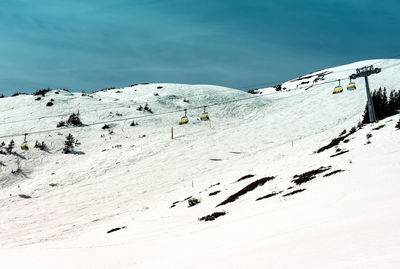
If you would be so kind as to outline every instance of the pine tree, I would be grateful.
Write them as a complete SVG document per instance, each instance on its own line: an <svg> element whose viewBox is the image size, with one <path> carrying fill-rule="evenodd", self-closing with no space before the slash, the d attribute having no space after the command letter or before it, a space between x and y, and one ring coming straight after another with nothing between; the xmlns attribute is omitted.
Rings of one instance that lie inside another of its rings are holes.
<svg viewBox="0 0 400 269"><path fill-rule="evenodd" d="M395 127L399 130L400 130L400 118L399 121L397 123Z"/></svg>
<svg viewBox="0 0 400 269"><path fill-rule="evenodd" d="M394 115L398 113L400 109L400 90L398 91L392 90L392 93L391 91L389 99L388 104L388 108L390 115L390 116Z"/></svg>
<svg viewBox="0 0 400 269"><path fill-rule="evenodd" d="M36 140L35 145L34 147L39 149L43 151L47 151L48 150L47 146L44 142L43 140L41 143Z"/></svg>
<svg viewBox="0 0 400 269"><path fill-rule="evenodd" d="M384 106L385 102L383 99L383 93L381 88L378 89L380 90L374 92L372 96L372 98L374 106L375 114L376 118L378 121L384 118L385 111L385 107Z"/></svg>
<svg viewBox="0 0 400 269"><path fill-rule="evenodd" d="M0 143L0 154L5 154L7 153L3 151L3 150L5 146L5 145L4 141Z"/></svg>
<svg viewBox="0 0 400 269"><path fill-rule="evenodd" d="M144 109L145 110L151 113L153 113L153 112L149 107L147 103L146 102Z"/></svg>
<svg viewBox="0 0 400 269"><path fill-rule="evenodd" d="M367 104L365 106L364 112L363 114L361 123L359 127L360 127L365 124L368 124L369 122L369 116L368 105L368 101Z"/></svg>
<svg viewBox="0 0 400 269"><path fill-rule="evenodd" d="M13 139L12 139L6 148L7 153L10 154L11 154L13 149L14 149L15 145L15 143Z"/></svg>
<svg viewBox="0 0 400 269"><path fill-rule="evenodd" d="M374 107L376 119L379 120L392 116L398 113L398 110L400 110L400 91L393 90L390 94L388 99L386 88L382 91L381 87L378 91L374 91L372 95L372 99ZM368 103L367 102L364 112L363 117L362 124L366 124L369 123Z"/></svg>
<svg viewBox="0 0 400 269"><path fill-rule="evenodd" d="M366 136L367 140L367 144L368 144L372 143L370 141L371 136L372 138L372 134L371 133L367 133Z"/></svg>
<svg viewBox="0 0 400 269"><path fill-rule="evenodd" d="M395 113L396 109L396 103L395 96L396 92L397 91L393 90L390 92L388 104L388 110L390 111L394 111Z"/></svg>
<svg viewBox="0 0 400 269"><path fill-rule="evenodd" d="M68 154L73 152L76 145L79 145L79 142L69 133L68 137L67 135L66 137L66 141L64 143L64 148L62 152L65 154Z"/></svg>
<svg viewBox="0 0 400 269"><path fill-rule="evenodd" d="M67 126L66 125L65 121L61 121L57 124L57 128L63 127Z"/></svg>
<svg viewBox="0 0 400 269"><path fill-rule="evenodd" d="M67 121L67 124L70 125L77 126L81 126L82 124L82 123L79 117L79 113L76 114L74 113L72 114L71 114Z"/></svg>

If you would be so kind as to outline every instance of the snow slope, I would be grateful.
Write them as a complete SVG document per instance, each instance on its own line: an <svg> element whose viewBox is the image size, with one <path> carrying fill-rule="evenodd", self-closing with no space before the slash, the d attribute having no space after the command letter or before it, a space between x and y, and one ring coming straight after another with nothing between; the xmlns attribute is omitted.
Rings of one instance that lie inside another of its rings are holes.
<svg viewBox="0 0 400 269"><path fill-rule="evenodd" d="M30 133L28 143L32 146L36 140L45 141L51 152L45 152L32 148L27 153L17 149L17 155L0 155L0 207L0 258L7 268L288 268L398 268L400 264L400 233L397 228L400 220L396 210L399 204L400 132L394 128L399 117L395 116L367 126L348 136L348 142L319 153L313 153L328 143L343 130L356 126L364 110L366 99L364 80L355 80L359 89L332 95L334 80L347 78L356 68L372 64L382 68L382 72L370 77L370 88L400 89L400 60L370 60L320 71L282 84L284 90L277 92L274 88L260 89L256 95L221 87L205 85L151 84L93 93L87 96L63 91L52 91L36 102L36 96L22 96L0 99L0 141L14 139L18 146L24 139L16 134ZM228 204L216 207L223 201L256 180L270 176L274 178ZM85 126L63 129L55 126L78 109ZM61 154L65 137L69 132L82 143L77 149L79 154ZM332 167L308 182L298 185L293 182L294 176L322 167ZM222 210L228 213L213 221L203 222L197 218ZM188 109L189 125L177 125L184 108ZM204 123L198 120L205 104L212 120ZM192 196L202 202L192 207L183 199ZM13 175L17 159L21 159L22 173ZM155 114L136 110L138 106L147 104ZM270 198L255 200L271 193L278 193ZM372 133L371 143L367 144L366 133ZM127 227L112 233L106 232L117 227ZM301 189L305 191L287 196L283 195ZM323 79L310 85L323 72ZM344 171L323 177L336 169ZM337 148L347 153L336 156ZM129 126L133 118L140 125ZM101 129L106 122L112 129ZM244 175L255 175L237 182ZM53 98L54 106L45 106ZM171 140L171 127L175 137Z"/></svg>

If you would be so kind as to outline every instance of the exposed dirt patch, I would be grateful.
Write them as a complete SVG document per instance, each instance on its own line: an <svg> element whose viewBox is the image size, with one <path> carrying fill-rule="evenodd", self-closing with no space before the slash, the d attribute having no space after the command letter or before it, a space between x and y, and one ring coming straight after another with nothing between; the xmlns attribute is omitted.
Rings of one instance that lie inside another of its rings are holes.
<svg viewBox="0 0 400 269"><path fill-rule="evenodd" d="M276 177L272 176L270 177L265 177L257 180L251 183L236 193L230 196L225 200L219 204L218 203L217 207L229 203L233 202L239 198L241 196L251 191L252 191L258 187L263 185L267 182L272 180Z"/></svg>
<svg viewBox="0 0 400 269"><path fill-rule="evenodd" d="M243 176L236 181L237 182L239 182L248 178L254 177L254 175L250 174Z"/></svg>
<svg viewBox="0 0 400 269"><path fill-rule="evenodd" d="M119 227L111 229L112 230L107 231L107 233L110 233L121 230L121 229L125 229L127 227L125 226L121 227Z"/></svg>
<svg viewBox="0 0 400 269"><path fill-rule="evenodd" d="M386 126L385 125L384 123L383 125L381 125L372 129L373 130L378 130Z"/></svg>
<svg viewBox="0 0 400 269"><path fill-rule="evenodd" d="M201 221L212 221L221 216L226 215L226 212L224 211L220 212L215 212L209 215L201 217L201 218L198 219Z"/></svg>
<svg viewBox="0 0 400 269"><path fill-rule="evenodd" d="M339 145L339 143L345 140L350 134L348 134L346 135L341 137L335 138L327 145L322 147L316 151L316 153L320 153L335 146Z"/></svg>
<svg viewBox="0 0 400 269"><path fill-rule="evenodd" d="M335 146L339 145L342 141L345 143L349 142L348 137L353 134L357 131L355 127L354 127L348 132L350 133L345 134L345 132L343 132L338 136L340 137L335 138L327 145L322 147L316 151L316 153L320 153Z"/></svg>
<svg viewBox="0 0 400 269"><path fill-rule="evenodd" d="M274 192L258 198L255 200L257 201L269 198L277 195L283 192L281 191L279 192Z"/></svg>
<svg viewBox="0 0 400 269"><path fill-rule="evenodd" d="M17 195L21 198L26 199L31 199L32 197L28 195L22 194Z"/></svg>
<svg viewBox="0 0 400 269"><path fill-rule="evenodd" d="M304 191L307 189L299 189L294 191L293 191L289 193L283 195L283 197L285 197L290 196Z"/></svg>
<svg viewBox="0 0 400 269"><path fill-rule="evenodd" d="M169 207L171 208L175 207L177 204L188 200L192 198L192 196L190 196L180 201L176 201Z"/></svg>
<svg viewBox="0 0 400 269"><path fill-rule="evenodd" d="M348 150L343 150L345 151L341 151L337 153L330 156L331 158L334 157L344 154L350 151Z"/></svg>
<svg viewBox="0 0 400 269"><path fill-rule="evenodd" d="M304 76L300 77L296 79L291 80L291 82L300 81L305 79L309 79L313 77L317 77L313 80L313 83L320 82L318 81L326 79L324 77L329 74L333 72L331 71L323 71L325 72L321 72Z"/></svg>
<svg viewBox="0 0 400 269"><path fill-rule="evenodd" d="M169 207L171 208L175 207L177 204L181 202L182 201L176 201Z"/></svg>
<svg viewBox="0 0 400 269"><path fill-rule="evenodd" d="M208 187L208 189L213 187L216 186L220 185L220 182L217 183L212 185Z"/></svg>
<svg viewBox="0 0 400 269"><path fill-rule="evenodd" d="M209 193L209 196L213 196L219 193L220 193L219 189L218 191L216 191Z"/></svg>
<svg viewBox="0 0 400 269"><path fill-rule="evenodd" d="M325 167L321 166L320 168L313 170L309 171L299 175L295 175L293 178L295 179L291 182L293 182L298 185L302 184L311 180L315 178L316 176L317 175L331 169L331 166Z"/></svg>
<svg viewBox="0 0 400 269"><path fill-rule="evenodd" d="M323 177L327 177L341 172L344 172L346 170L337 169L339 170L335 170L331 172L324 175L323 176Z"/></svg>

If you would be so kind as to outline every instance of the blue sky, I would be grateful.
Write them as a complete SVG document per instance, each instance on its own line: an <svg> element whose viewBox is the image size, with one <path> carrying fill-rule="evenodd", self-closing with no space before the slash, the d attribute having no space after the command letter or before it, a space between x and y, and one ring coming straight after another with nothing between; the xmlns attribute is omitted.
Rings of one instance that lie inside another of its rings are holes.
<svg viewBox="0 0 400 269"><path fill-rule="evenodd" d="M0 92L8 95L17 91L31 92L43 88L66 88L77 91L89 91L113 86L120 87L142 82L164 82L220 85L238 88L274 81L287 80L319 69L366 59L385 58L400 54L400 0L362 1L342 0L306 1L272 0L268 1L168 0L157 1L149 0L1 0L0 5Z"/></svg>

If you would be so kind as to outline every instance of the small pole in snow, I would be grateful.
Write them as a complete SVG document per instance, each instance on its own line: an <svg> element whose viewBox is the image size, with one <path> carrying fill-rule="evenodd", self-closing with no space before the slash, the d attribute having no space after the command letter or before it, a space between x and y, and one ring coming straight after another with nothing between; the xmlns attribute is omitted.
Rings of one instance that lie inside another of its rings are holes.
<svg viewBox="0 0 400 269"><path fill-rule="evenodd" d="M171 138L173 141L174 138L173 127L171 127Z"/></svg>
<svg viewBox="0 0 400 269"><path fill-rule="evenodd" d="M192 178L192 188L194 188L194 180Z"/></svg>

